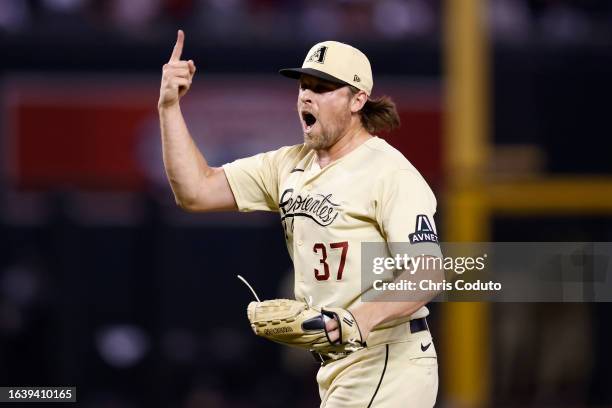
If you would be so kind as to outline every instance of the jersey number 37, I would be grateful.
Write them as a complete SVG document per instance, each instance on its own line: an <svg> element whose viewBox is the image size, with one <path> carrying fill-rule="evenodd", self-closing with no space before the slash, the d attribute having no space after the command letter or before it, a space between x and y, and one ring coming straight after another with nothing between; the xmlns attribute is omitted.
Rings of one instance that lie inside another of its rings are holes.
<svg viewBox="0 0 612 408"><path fill-rule="evenodd" d="M322 271L316 268L314 270L315 278L320 281L328 280L330 277L330 268L327 262L327 252L326 245L322 243L315 243L313 247L313 251L320 256L319 262L323 267ZM343 275L349 244L347 241L342 242L330 243L329 246L331 250L336 250L341 249L339 266L336 275L336 280L341 280Z"/></svg>

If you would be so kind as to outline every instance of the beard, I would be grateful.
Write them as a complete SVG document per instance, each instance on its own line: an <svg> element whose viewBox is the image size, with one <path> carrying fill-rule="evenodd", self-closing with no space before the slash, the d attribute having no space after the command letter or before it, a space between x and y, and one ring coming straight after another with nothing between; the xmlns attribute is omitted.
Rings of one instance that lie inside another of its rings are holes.
<svg viewBox="0 0 612 408"><path fill-rule="evenodd" d="M319 121L315 124L316 128L314 128L308 133L304 133L304 144L309 148L315 150L326 150L333 146L344 133L350 124L350 114L345 115L343 114L338 114L334 123L327 126L325 126Z"/></svg>
<svg viewBox="0 0 612 408"><path fill-rule="evenodd" d="M329 135L322 132L312 132L310 133L304 133L304 142L307 147L313 150L323 150L327 149L332 146L335 142L337 138L334 138Z"/></svg>

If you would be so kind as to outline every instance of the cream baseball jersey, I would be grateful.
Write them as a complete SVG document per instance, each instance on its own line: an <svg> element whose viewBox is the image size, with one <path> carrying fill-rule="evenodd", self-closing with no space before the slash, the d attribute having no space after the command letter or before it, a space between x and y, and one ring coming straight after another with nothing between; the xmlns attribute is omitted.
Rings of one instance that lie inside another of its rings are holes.
<svg viewBox="0 0 612 408"><path fill-rule="evenodd" d="M262 210L279 212L285 235L287 247L294 264L295 274L295 299L311 299L314 305L348 308L358 302L363 291L361 283L361 243L366 242L406 242L419 247L419 254L441 256L433 218L436 208L436 199L423 177L402 154L382 139L374 136L351 152L321 169L316 160L316 153L304 145L292 146L238 160L223 166L226 175L240 211ZM427 316L427 310L424 306L411 317Z"/></svg>

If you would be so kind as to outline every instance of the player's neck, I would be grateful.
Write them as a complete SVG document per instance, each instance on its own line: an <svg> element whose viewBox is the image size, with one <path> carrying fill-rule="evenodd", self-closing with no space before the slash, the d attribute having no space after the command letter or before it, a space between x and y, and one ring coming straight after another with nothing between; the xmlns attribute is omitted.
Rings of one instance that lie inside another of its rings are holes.
<svg viewBox="0 0 612 408"><path fill-rule="evenodd" d="M318 164L322 168L348 154L372 137L360 123L359 124L346 130L330 148L316 151Z"/></svg>

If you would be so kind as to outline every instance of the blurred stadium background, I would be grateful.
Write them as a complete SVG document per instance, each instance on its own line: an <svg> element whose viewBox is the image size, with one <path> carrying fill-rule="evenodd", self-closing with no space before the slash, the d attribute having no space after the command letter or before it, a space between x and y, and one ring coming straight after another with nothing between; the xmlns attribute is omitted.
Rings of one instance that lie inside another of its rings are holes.
<svg viewBox="0 0 612 408"><path fill-rule="evenodd" d="M353 44L369 55L375 74L374 95L389 94L396 100L404 126L386 137L421 170L439 198L438 229L445 241L612 241L612 178L610 105L612 61L612 2L605 0L294 0L0 0L0 385L78 385L79 407L318 407L314 360L254 338L246 322L245 307L252 297L234 275L244 274L265 298L291 295L291 267L276 214L184 214L175 206L163 173L156 108L161 66L167 60L178 28L186 30L185 57L194 59L198 67L196 82L182 104L192 133L213 165L301 140L295 113L296 85L275 75L279 67L299 65L311 44L333 38ZM433 304L430 320L440 357L439 407L531 406L588 407L612 406L611 304L456 304Z"/></svg>

